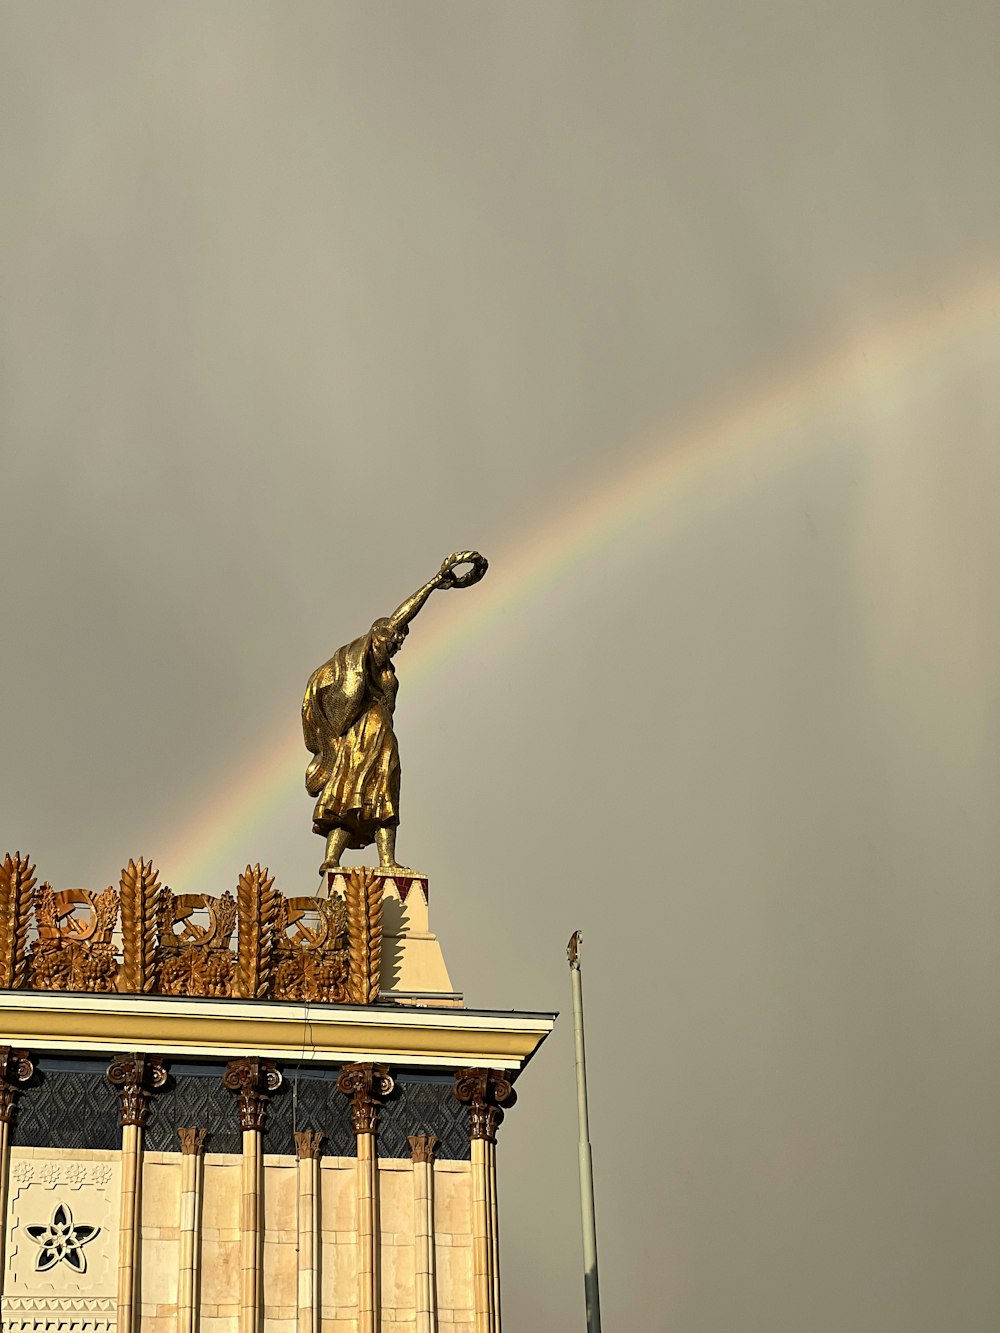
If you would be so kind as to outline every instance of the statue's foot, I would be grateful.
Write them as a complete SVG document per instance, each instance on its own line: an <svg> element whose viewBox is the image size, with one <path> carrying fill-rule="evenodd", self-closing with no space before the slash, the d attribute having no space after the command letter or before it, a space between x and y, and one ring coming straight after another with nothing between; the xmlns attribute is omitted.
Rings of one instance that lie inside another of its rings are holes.
<svg viewBox="0 0 1000 1333"><path fill-rule="evenodd" d="M342 869L339 860L325 860L321 865L318 872L321 874L331 871L337 871Z"/></svg>

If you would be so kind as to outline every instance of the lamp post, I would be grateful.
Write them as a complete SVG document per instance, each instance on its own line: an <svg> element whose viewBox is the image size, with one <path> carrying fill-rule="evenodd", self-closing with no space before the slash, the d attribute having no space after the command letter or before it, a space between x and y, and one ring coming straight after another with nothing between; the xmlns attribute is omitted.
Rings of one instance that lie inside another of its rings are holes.
<svg viewBox="0 0 1000 1333"><path fill-rule="evenodd" d="M587 1333L599 1333L601 1329L592 1155L589 1132L582 983L580 956L582 932L574 931L567 948L572 987L579 1130L579 1162Z"/></svg>

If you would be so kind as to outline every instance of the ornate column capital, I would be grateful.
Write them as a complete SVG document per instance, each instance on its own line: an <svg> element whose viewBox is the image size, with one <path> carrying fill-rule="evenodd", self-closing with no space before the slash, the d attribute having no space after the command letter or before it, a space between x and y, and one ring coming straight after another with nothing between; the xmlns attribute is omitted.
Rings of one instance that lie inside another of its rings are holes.
<svg viewBox="0 0 1000 1333"><path fill-rule="evenodd" d="M186 1155L198 1155L203 1149L208 1129L199 1127L183 1126L177 1128L181 1146L181 1154Z"/></svg>
<svg viewBox="0 0 1000 1333"><path fill-rule="evenodd" d="M323 1131L313 1130L297 1131L294 1135L298 1159L319 1159L321 1146L325 1136Z"/></svg>
<svg viewBox="0 0 1000 1333"><path fill-rule="evenodd" d="M239 1096L239 1121L241 1130L263 1131L266 1106L270 1094L281 1086L282 1076L273 1062L254 1057L228 1061L222 1080L226 1089Z"/></svg>
<svg viewBox="0 0 1000 1333"><path fill-rule="evenodd" d="M376 1134L379 1107L382 1100L392 1092L395 1085L386 1065L369 1062L344 1065L337 1080L337 1090L351 1099L353 1131L356 1136L365 1133Z"/></svg>
<svg viewBox="0 0 1000 1333"><path fill-rule="evenodd" d="M14 1050L3 1045L0 1049L0 1122L9 1123L13 1116L16 1098L22 1086L28 1082L34 1073L34 1066L27 1052Z"/></svg>
<svg viewBox="0 0 1000 1333"><path fill-rule="evenodd" d="M470 1114L470 1139L484 1139L495 1144L497 1131L504 1118L504 1107L510 1108L517 1099L508 1071L482 1068L472 1068L456 1071L455 1078L454 1095L458 1100L469 1104Z"/></svg>
<svg viewBox="0 0 1000 1333"><path fill-rule="evenodd" d="M436 1136L432 1135L423 1135L407 1136L411 1149L412 1162L429 1163L434 1162L434 1151L438 1141Z"/></svg>
<svg viewBox="0 0 1000 1333"><path fill-rule="evenodd" d="M153 1092L163 1087L168 1079L162 1056L134 1053L117 1057L109 1066L107 1072L108 1081L118 1089L121 1104L120 1125L144 1126L147 1117L149 1100Z"/></svg>

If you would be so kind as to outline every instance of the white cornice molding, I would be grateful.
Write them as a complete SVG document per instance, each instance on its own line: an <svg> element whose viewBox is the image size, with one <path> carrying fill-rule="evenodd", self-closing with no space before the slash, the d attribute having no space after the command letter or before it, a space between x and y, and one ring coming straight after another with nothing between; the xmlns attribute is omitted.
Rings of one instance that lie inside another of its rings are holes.
<svg viewBox="0 0 1000 1333"><path fill-rule="evenodd" d="M42 1051L115 1053L124 1050L145 1050L173 1056L229 1058L247 1054L312 1063L333 1063L375 1059L403 1067L449 1067L485 1065L519 1071L553 1028L554 1014L478 1011L446 1007L318 1005L289 1002L197 999L145 995L0 991L0 1043Z"/></svg>

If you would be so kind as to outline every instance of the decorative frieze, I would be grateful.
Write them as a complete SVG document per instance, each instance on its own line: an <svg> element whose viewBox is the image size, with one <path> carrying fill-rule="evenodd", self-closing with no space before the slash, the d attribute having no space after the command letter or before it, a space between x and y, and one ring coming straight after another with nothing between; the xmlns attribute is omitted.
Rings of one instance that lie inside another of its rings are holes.
<svg viewBox="0 0 1000 1333"><path fill-rule="evenodd" d="M118 988L119 966L113 942L113 933L118 914L119 892L112 887L98 894L85 889L73 889L56 892L46 882L34 889L33 908L36 937L31 945L28 976L30 985L35 989L110 992Z"/></svg>
<svg viewBox="0 0 1000 1333"><path fill-rule="evenodd" d="M119 1090L120 1104L120 1125L141 1127L145 1125L150 1097L154 1091L163 1087L167 1080L167 1073L161 1056L143 1054L134 1054L120 1057L109 1066L107 1072L108 1081Z"/></svg>
<svg viewBox="0 0 1000 1333"><path fill-rule="evenodd" d="M39 1161L32 1158L20 1157L13 1165L11 1175L16 1184L20 1186L36 1183L44 1187L63 1185L76 1189L86 1183L106 1188L113 1175L113 1167L106 1161L86 1161L59 1159Z"/></svg>
<svg viewBox="0 0 1000 1333"><path fill-rule="evenodd" d="M508 1071L483 1068L474 1068L457 1071L455 1077L454 1094L459 1101L468 1104L470 1112L470 1136L471 1140L482 1139L495 1144L497 1131L504 1118L504 1108L512 1107L516 1100L516 1094Z"/></svg>
<svg viewBox="0 0 1000 1333"><path fill-rule="evenodd" d="M226 1090L239 1095L239 1123L242 1131L262 1131L264 1127L264 1118L269 1095L281 1086L282 1076L272 1061L252 1057L228 1062L222 1081Z"/></svg>
<svg viewBox="0 0 1000 1333"><path fill-rule="evenodd" d="M355 1136L365 1134L374 1135L377 1131L378 1114L381 1103L393 1090L394 1083L386 1065L368 1062L345 1065L337 1079L337 1090L351 1099L352 1124Z"/></svg>
<svg viewBox="0 0 1000 1333"><path fill-rule="evenodd" d="M236 960L230 945L236 922L237 911L235 898L228 892L216 899L203 894L174 895L169 889L161 889L158 895L158 988L161 994L226 998L233 995Z"/></svg>
<svg viewBox="0 0 1000 1333"><path fill-rule="evenodd" d="M285 897L266 868L248 865L240 876L235 895L175 894L161 882L153 863L142 858L123 867L118 884L99 893L81 888L56 891L46 882L38 886L30 858L16 854L0 861L0 989L33 989L72 992L116 992L194 997L295 1000L313 1003L373 1003L379 994L385 877L370 868L356 868L343 874L343 890L320 897Z"/></svg>

